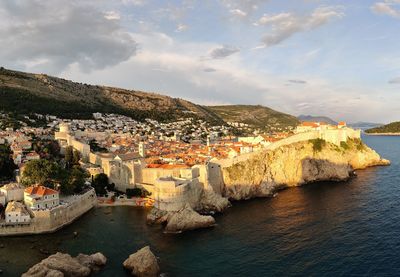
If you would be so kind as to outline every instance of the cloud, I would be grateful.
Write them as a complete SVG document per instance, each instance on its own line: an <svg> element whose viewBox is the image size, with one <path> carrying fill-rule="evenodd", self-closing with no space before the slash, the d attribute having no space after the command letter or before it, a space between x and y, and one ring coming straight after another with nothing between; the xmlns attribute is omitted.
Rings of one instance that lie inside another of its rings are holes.
<svg viewBox="0 0 400 277"><path fill-rule="evenodd" d="M260 26L262 25L270 27L271 31L265 35L262 39L263 44L255 48L263 48L272 46L280 43L298 33L312 30L326 24L333 19L343 17L344 14L339 7L319 7L313 11L310 15L306 17L297 15L290 13L283 13L272 15L265 14L253 25Z"/></svg>
<svg viewBox="0 0 400 277"><path fill-rule="evenodd" d="M392 0L387 0L383 2L378 2L371 6L371 10L376 13L378 14L382 14L387 15L394 17L400 17L400 11L397 9L393 8L394 5L398 5L400 2L400 1Z"/></svg>
<svg viewBox="0 0 400 277"><path fill-rule="evenodd" d="M397 78L394 78L388 81L389 84L400 84L400 77L395 77Z"/></svg>
<svg viewBox="0 0 400 277"><path fill-rule="evenodd" d="M212 72L216 72L217 70L213 68L209 67L205 68L202 70L205 72L211 73Z"/></svg>
<svg viewBox="0 0 400 277"><path fill-rule="evenodd" d="M239 17L241 18L250 16L253 13L259 9L261 5L270 1L268 0L220 0L220 2L229 12L229 13L235 17Z"/></svg>
<svg viewBox="0 0 400 277"><path fill-rule="evenodd" d="M76 63L85 71L103 68L117 64L126 60L136 53L137 44L130 34L119 25L119 14L115 12L104 12L98 9L88 1L70 1L55 0L49 1L34 0L30 1L7 1L0 2L0 45L8 45L0 50L0 59L6 65L18 66L36 71L59 72L71 64ZM36 66L31 68L27 67L32 64Z"/></svg>
<svg viewBox="0 0 400 277"><path fill-rule="evenodd" d="M230 12L232 15L240 17L246 17L247 15L247 13L239 9L231 9Z"/></svg>
<svg viewBox="0 0 400 277"><path fill-rule="evenodd" d="M175 32L183 32L187 30L188 28L188 26L184 24L178 24L177 28L176 28Z"/></svg>
<svg viewBox="0 0 400 277"><path fill-rule="evenodd" d="M146 4L147 0L122 0L122 3L126 5L142 6Z"/></svg>
<svg viewBox="0 0 400 277"><path fill-rule="evenodd" d="M120 14L118 12L114 11L109 11L104 13L104 17L109 20L120 20L121 18Z"/></svg>
<svg viewBox="0 0 400 277"><path fill-rule="evenodd" d="M378 89L359 87L355 84L347 85L337 85L337 81L333 82L314 76L307 76L307 85L297 85L287 86L289 80L285 73L269 73L250 66L240 56L230 59L197 59L203 53L220 46L207 42L185 42L179 41L163 33L140 34L136 33L133 35L142 46L142 50L125 62L111 67L86 73L81 71L78 66L72 65L62 74L63 78L75 80L81 82L108 85L155 92L189 100L199 104L216 103L247 104L259 104L292 114L325 114L332 117L338 116L336 111L340 111L340 117L346 120L371 120L377 117L393 117L391 109L385 108L388 104L382 99ZM340 101L344 97L349 101Z"/></svg>
<svg viewBox="0 0 400 277"><path fill-rule="evenodd" d="M297 84L307 84L307 81L303 80L295 79L291 79L287 81L290 83Z"/></svg>
<svg viewBox="0 0 400 277"><path fill-rule="evenodd" d="M232 55L239 52L241 50L238 48L233 46L223 45L225 46L214 48L209 51L209 57L212 59L222 59Z"/></svg>
<svg viewBox="0 0 400 277"><path fill-rule="evenodd" d="M287 20L291 20L292 16L293 17L291 13L282 13L274 15L271 16L267 14L264 14L258 21L254 23L255 26L278 23Z"/></svg>

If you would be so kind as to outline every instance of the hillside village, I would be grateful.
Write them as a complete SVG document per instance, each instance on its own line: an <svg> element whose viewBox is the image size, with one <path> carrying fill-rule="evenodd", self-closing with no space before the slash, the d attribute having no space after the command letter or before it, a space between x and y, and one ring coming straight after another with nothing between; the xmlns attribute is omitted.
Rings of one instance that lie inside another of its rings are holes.
<svg viewBox="0 0 400 277"><path fill-rule="evenodd" d="M93 120L61 119L54 116L36 114L36 118L44 118L48 125L44 127L30 127L26 125L15 130L10 128L0 131L0 145L10 148L8 154L15 166L12 177L2 180L3 184L0 188L0 233L9 234L39 233L59 229L96 205L112 205L153 206L160 210L175 211L182 209L188 204L195 208L203 192L208 191L221 195L223 188L223 179L220 169L227 163L233 163L265 149L271 149L298 141L319 138L338 145L349 138L360 138L360 132L348 128L345 122L341 122L337 125L331 125L321 122L303 122L290 132L279 132L242 137L233 135L231 126L210 126L203 120L187 118L167 123L161 123L155 120L147 119L141 122L126 116L111 114L93 113ZM78 177L66 180L81 180L79 184L65 182L52 177L43 180L38 176L34 176L30 167L41 161L51 161L57 169ZM106 180L100 185L100 179Z"/></svg>

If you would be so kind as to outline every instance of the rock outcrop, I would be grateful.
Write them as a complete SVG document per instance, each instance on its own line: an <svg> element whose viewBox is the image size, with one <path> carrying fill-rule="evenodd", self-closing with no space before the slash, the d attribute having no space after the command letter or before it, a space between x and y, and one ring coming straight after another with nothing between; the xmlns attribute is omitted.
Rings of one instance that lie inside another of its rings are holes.
<svg viewBox="0 0 400 277"><path fill-rule="evenodd" d="M381 158L376 152L361 142L361 140L348 140L348 142L340 147L330 143L325 142L321 143L320 147L315 147L315 142L309 141L296 143L281 147L273 151L265 151L255 154L246 161L239 162L231 166L223 168L224 190L223 195L234 200L239 200L252 198L269 196L278 188L290 186L298 186L307 183L319 181L338 181L350 178L354 170L379 165L388 165L390 162Z"/></svg>
<svg viewBox="0 0 400 277"><path fill-rule="evenodd" d="M129 256L129 258L124 261L123 266L130 271L133 276L142 277L153 277L158 276L160 270L156 256L151 251L149 246L146 246L135 253Z"/></svg>
<svg viewBox="0 0 400 277"><path fill-rule="evenodd" d="M188 205L180 211L174 213L168 217L167 221L167 225L165 229L166 232L170 232L174 233L197 229L202 228L206 228L211 227L215 225L215 219L211 216L201 215L195 211Z"/></svg>
<svg viewBox="0 0 400 277"><path fill-rule="evenodd" d="M105 256L101 253L97 253L92 255L79 254L75 259L68 254L64 254L59 252L43 260L39 263L30 268L27 272L22 275L22 277L64 277L81 277L88 276L92 273L98 270L106 264L107 260Z"/></svg>
<svg viewBox="0 0 400 277"><path fill-rule="evenodd" d="M198 206L196 210L206 212L221 212L227 208L231 206L231 204L228 199L228 198L223 197L220 195L211 190L203 190L200 199Z"/></svg>
<svg viewBox="0 0 400 277"><path fill-rule="evenodd" d="M186 231L191 230L202 228L206 228L211 227L215 225L215 220L212 216L204 215L200 214L194 210L187 204L184 208L178 211L170 212L160 210L156 208L152 209L147 216L147 224L166 224L165 232L172 233L178 233Z"/></svg>

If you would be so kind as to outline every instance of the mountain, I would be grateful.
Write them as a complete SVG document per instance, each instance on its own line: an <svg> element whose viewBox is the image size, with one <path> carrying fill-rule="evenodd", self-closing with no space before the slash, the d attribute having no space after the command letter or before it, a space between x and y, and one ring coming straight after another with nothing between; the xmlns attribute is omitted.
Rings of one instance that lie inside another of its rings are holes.
<svg viewBox="0 0 400 277"><path fill-rule="evenodd" d="M368 128L365 132L367 133L374 134L385 134L396 133L400 133L400 121L396 122L394 122L381 126L369 129Z"/></svg>
<svg viewBox="0 0 400 277"><path fill-rule="evenodd" d="M185 100L173 98L159 94L102 86L91 85L74 82L42 74L33 74L9 70L0 67L0 110L22 114L28 114L33 112L45 114L50 114L68 118L84 118L91 117L92 112L115 113L131 116L137 119L151 118L161 120L172 120L182 117L193 116L205 119L210 122L223 122L220 118L205 107L190 102Z"/></svg>
<svg viewBox="0 0 400 277"><path fill-rule="evenodd" d="M94 112L123 114L139 120L150 118L162 121L168 121L188 117L201 118L213 124L223 124L230 121L247 123L253 126L265 129L265 126L296 126L299 122L295 117L261 106L243 106L239 105L210 107L200 105L181 99L174 98L160 94L103 86L84 84L42 74L27 73L0 68L0 110L18 115L35 113L55 115L64 118L90 118Z"/></svg>
<svg viewBox="0 0 400 277"><path fill-rule="evenodd" d="M256 105L258 106L250 105L226 105L222 106L210 106L207 108L222 118L225 122L239 122L248 124L253 127L258 128L270 130L269 126L270 127L275 127L279 129L289 127L294 127L299 124L299 120L295 117L291 115L279 112L264 106Z"/></svg>
<svg viewBox="0 0 400 277"><path fill-rule="evenodd" d="M325 116L317 116L305 115L301 115L297 118L302 122L308 121L315 122L325 122L332 125L337 125L338 123L330 118Z"/></svg>
<svg viewBox="0 0 400 277"><path fill-rule="evenodd" d="M362 129L362 130L374 128L379 127L385 125L381 123L380 123L360 122L355 122L357 123L351 123L347 125L355 129Z"/></svg>

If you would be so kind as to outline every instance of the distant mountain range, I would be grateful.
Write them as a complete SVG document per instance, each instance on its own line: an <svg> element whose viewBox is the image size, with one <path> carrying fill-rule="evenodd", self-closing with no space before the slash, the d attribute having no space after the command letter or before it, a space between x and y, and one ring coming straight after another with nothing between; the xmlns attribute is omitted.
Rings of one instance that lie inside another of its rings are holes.
<svg viewBox="0 0 400 277"><path fill-rule="evenodd" d="M199 105L185 100L154 93L103 86L84 84L42 74L33 74L0 68L0 110L17 114L28 114L33 113L50 114L65 118L91 118L93 112L114 113L126 115L139 120L150 118L162 121L167 121L190 117L201 118L213 124L222 124L228 122L243 122L255 127L276 126L296 126L299 122L296 117L276 111L266 107L246 105L219 106L213 107Z"/></svg>
<svg viewBox="0 0 400 277"><path fill-rule="evenodd" d="M298 116L298 118L301 122L311 121L309 122L325 122L329 124L336 125L337 125L337 122L328 117L324 116L319 116L305 115L302 115Z"/></svg>
<svg viewBox="0 0 400 277"><path fill-rule="evenodd" d="M347 124L351 127L355 129L360 129L364 130L379 127L385 125L381 123L359 122L355 122L357 123L353 123Z"/></svg>

